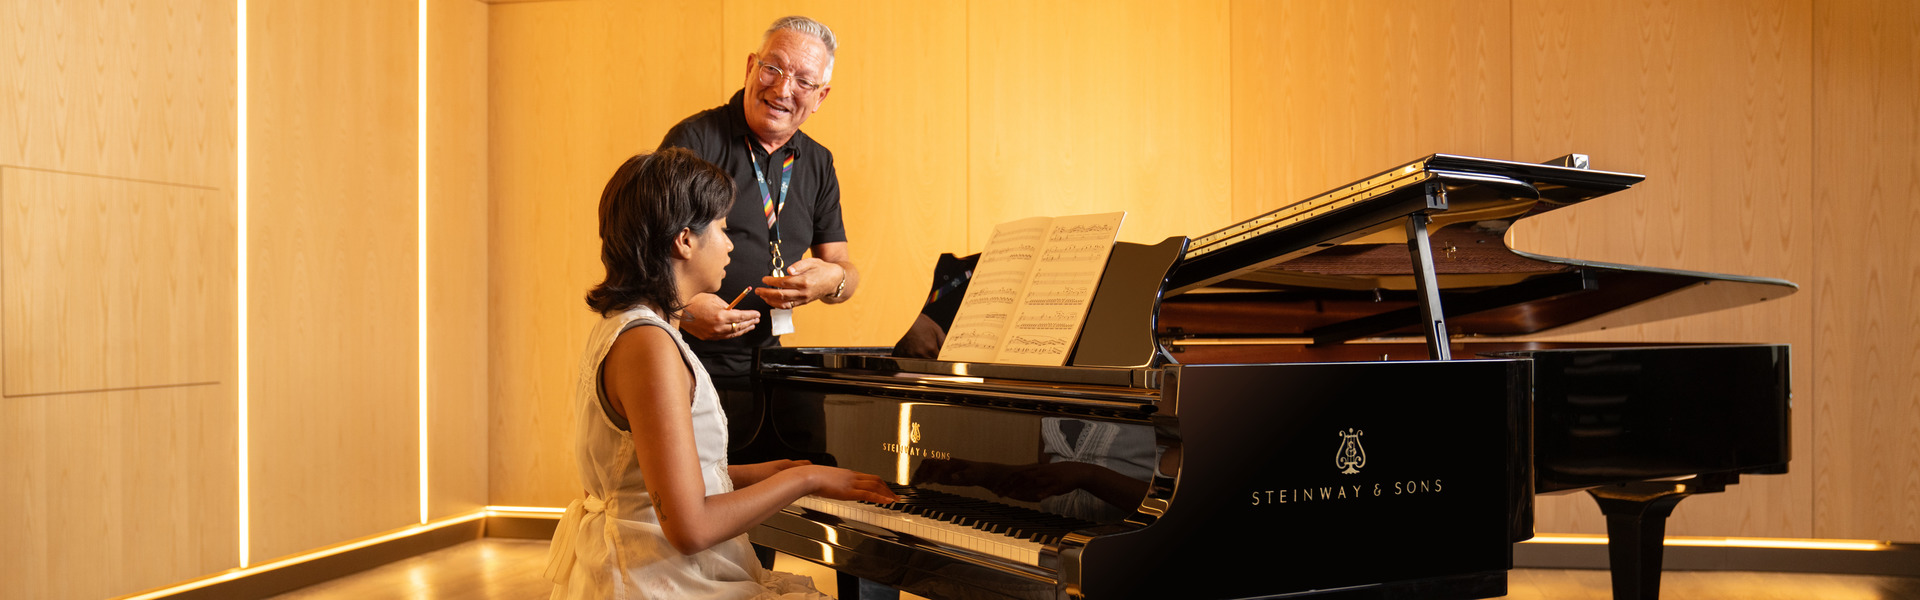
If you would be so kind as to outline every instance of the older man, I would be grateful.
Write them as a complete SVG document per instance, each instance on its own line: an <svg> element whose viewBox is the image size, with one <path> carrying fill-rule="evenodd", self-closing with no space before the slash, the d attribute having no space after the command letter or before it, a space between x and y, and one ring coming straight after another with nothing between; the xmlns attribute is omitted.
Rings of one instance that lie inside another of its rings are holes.
<svg viewBox="0 0 1920 600"><path fill-rule="evenodd" d="M840 208L838 181L831 152L799 129L829 95L837 42L830 28L807 17L793 16L777 19L765 32L760 50L746 56L744 86L727 104L691 116L670 130L659 147L686 147L734 176L738 196L728 219L728 232L735 247L719 294L699 294L687 308L680 328L698 339L689 342L711 374L731 427L730 463L747 464L785 458L826 459L821 440L808 438L822 426L820 414L770 414L753 393L749 377L755 348L779 345L779 336L792 331L790 309L817 301L835 305L848 300L859 287L859 275L850 259ZM869 598L894 595L863 583ZM780 427L785 445L775 444L769 428ZM854 596L849 585L842 585L842 598ZM740 296L750 286L754 293Z"/></svg>
<svg viewBox="0 0 1920 600"><path fill-rule="evenodd" d="M725 105L693 115L671 129L659 147L685 147L734 175L738 195L727 224L734 249L720 293L699 295L687 309L681 328L698 339L690 342L721 390L737 444L747 443L762 419L747 382L755 348L779 345L779 336L792 331L790 308L818 301L833 305L847 300L858 290L859 276L850 258L841 217L838 183L831 152L799 129L819 109L829 93L837 40L829 28L813 19L795 16L777 19L765 33L760 51L748 54L744 66L744 88ZM790 456L740 455L735 447L735 463L743 464ZM730 309L729 302L750 286L754 291Z"/></svg>

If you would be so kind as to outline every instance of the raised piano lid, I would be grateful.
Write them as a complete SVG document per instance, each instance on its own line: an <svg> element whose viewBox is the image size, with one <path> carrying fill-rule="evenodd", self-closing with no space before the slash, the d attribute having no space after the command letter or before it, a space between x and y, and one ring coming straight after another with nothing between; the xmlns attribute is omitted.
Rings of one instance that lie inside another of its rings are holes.
<svg viewBox="0 0 1920 600"><path fill-rule="evenodd" d="M1173 337L1295 337L1329 344L1359 338L1419 335L1420 317L1405 224L1408 214L1429 214L1429 231L1449 334L1494 336L1587 331L1714 311L1784 297L1798 288L1785 280L1613 264L1550 257L1514 250L1507 245L1507 230L1518 220L1628 188L1644 179L1640 175L1440 154L1435 154L1195 239L1170 279L1160 308L1158 334Z"/></svg>

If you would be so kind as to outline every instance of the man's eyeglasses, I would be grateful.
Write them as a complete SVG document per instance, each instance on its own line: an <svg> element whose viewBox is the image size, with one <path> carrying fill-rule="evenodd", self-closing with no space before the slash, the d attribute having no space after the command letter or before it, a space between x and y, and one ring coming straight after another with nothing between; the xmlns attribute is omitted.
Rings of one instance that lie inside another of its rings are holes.
<svg viewBox="0 0 1920 600"><path fill-rule="evenodd" d="M789 78L803 91L810 93L815 92L822 88L824 84L790 74L778 67L763 61L757 61L759 74L758 79L760 84L766 86L772 86L777 84L782 77Z"/></svg>

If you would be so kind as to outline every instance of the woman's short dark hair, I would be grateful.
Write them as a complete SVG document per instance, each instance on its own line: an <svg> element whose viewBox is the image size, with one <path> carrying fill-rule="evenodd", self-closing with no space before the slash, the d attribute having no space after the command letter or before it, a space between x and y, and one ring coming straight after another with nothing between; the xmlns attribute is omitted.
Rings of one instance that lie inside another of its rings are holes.
<svg viewBox="0 0 1920 600"><path fill-rule="evenodd" d="M606 270L605 280L587 293L587 305L605 317L643 303L665 312L663 318L682 309L670 261L675 237L683 228L702 235L713 220L728 214L735 196L733 181L725 172L683 148L671 148L654 153L636 155L623 162L608 182L599 205L601 258Z"/></svg>

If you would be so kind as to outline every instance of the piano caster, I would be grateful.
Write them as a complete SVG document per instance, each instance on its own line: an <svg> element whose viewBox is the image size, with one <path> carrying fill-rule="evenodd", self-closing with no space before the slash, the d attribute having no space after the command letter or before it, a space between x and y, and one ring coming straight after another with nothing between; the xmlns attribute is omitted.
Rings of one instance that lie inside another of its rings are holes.
<svg viewBox="0 0 1920 600"><path fill-rule="evenodd" d="M1705 476L1679 481L1630 482L1589 489L1588 493L1597 501L1607 520L1610 572L1614 600L1658 600L1661 575L1665 524L1678 502L1693 494L1719 492L1738 478L1734 476Z"/></svg>

